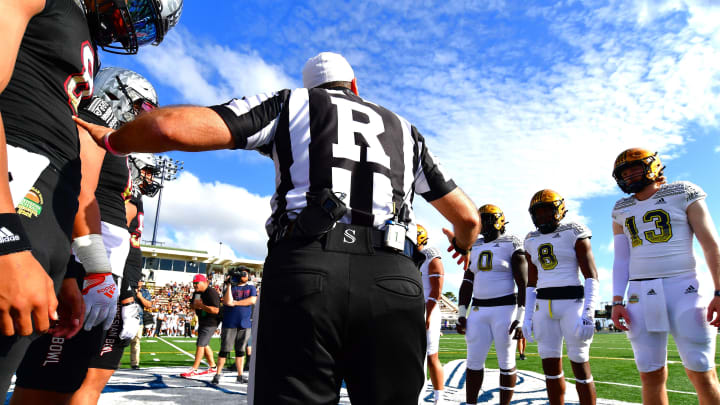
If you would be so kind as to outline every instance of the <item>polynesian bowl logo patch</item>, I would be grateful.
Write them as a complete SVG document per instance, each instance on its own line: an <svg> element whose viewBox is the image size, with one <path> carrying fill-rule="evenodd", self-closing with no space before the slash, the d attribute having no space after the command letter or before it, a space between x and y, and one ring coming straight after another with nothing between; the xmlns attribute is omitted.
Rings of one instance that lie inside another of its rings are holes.
<svg viewBox="0 0 720 405"><path fill-rule="evenodd" d="M639 298L638 295L634 294L633 294L629 297L628 302L628 303L632 304L637 303L639 302Z"/></svg>
<svg viewBox="0 0 720 405"><path fill-rule="evenodd" d="M23 215L29 218L38 217L41 213L43 208L44 200L42 195L38 189L34 187L32 187L25 196L22 201L18 204L17 211L18 214Z"/></svg>

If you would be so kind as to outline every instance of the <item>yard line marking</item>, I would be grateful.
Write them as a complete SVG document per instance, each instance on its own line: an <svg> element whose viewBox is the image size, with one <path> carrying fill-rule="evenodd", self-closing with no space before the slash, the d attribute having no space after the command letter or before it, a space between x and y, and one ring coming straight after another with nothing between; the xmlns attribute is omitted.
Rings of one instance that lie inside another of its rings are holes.
<svg viewBox="0 0 720 405"><path fill-rule="evenodd" d="M193 359L195 359L195 356L188 352L169 342L161 337L158 337L158 339L169 345L174 348L188 356L192 358ZM201 363L208 365L205 360L202 360Z"/></svg>
<svg viewBox="0 0 720 405"><path fill-rule="evenodd" d="M635 388L642 388L641 386L612 382L606 382L594 380L593 382L596 383L614 385ZM683 394L693 395L697 396L697 393L693 392L689 392L667 389L665 390L668 392ZM575 379L573 378L566 377L566 380L571 380L575 381Z"/></svg>

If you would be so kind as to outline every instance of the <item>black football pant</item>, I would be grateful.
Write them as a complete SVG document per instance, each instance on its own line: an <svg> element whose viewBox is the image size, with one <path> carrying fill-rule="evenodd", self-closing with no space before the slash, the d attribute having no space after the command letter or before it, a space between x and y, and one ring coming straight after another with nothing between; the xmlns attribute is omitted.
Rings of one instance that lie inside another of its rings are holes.
<svg viewBox="0 0 720 405"><path fill-rule="evenodd" d="M32 246L32 254L53 280L56 294L59 292L66 271L68 260L71 254L71 235L74 218L77 211L80 177L79 160L60 171L51 166L47 167L39 176L32 189L28 191L27 201L19 203L24 206L20 218ZM37 332L29 336L0 336L0 398L4 399L15 371L21 362L32 341L38 337Z"/></svg>
<svg viewBox="0 0 720 405"><path fill-rule="evenodd" d="M374 253L360 254L326 250L320 241L284 240L272 247L264 267L258 318L254 320L258 339L253 341L254 368L249 391L251 405L280 404L338 404L340 387L344 379L352 404L357 405L416 405L425 379L423 367L426 347L423 291L419 272L413 262L402 254L376 249Z"/></svg>

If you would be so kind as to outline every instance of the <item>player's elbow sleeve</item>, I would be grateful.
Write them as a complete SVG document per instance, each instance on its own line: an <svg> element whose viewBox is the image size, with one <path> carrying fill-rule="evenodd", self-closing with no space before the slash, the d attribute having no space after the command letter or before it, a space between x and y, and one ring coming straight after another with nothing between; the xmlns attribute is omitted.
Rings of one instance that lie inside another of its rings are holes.
<svg viewBox="0 0 720 405"><path fill-rule="evenodd" d="M614 251L613 274L613 296L624 296L629 278L629 272L630 250L629 242L627 238L624 234L616 234L614 237Z"/></svg>

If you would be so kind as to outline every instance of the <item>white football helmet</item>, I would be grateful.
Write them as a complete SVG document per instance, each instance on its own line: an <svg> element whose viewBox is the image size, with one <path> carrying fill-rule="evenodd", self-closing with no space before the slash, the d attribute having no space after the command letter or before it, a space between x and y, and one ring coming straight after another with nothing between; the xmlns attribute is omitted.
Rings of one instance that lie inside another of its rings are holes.
<svg viewBox="0 0 720 405"><path fill-rule="evenodd" d="M156 91L150 82L141 75L133 71L127 69L115 67L110 67L100 70L95 79L95 95L103 99L110 104L117 119L123 124L133 120L139 113L157 108L158 104L158 99Z"/></svg>
<svg viewBox="0 0 720 405"><path fill-rule="evenodd" d="M159 170L156 164L155 156L150 153L131 153L129 159L131 166L133 185L141 194L152 198L160 190L161 186L155 179L155 176L160 175Z"/></svg>

